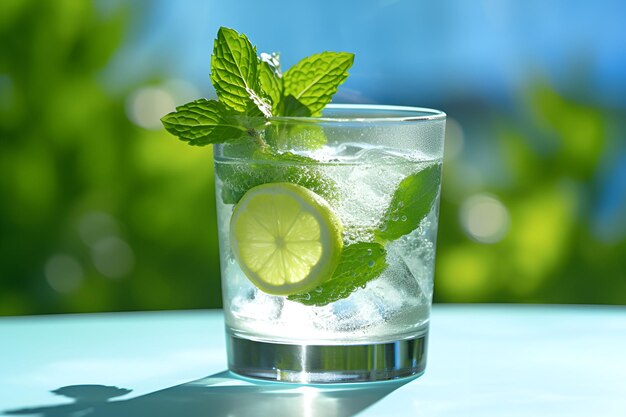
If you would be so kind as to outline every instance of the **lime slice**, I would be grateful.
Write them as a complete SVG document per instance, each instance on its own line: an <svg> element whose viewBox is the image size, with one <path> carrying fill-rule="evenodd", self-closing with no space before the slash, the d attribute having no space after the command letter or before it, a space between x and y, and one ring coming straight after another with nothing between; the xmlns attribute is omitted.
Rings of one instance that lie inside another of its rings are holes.
<svg viewBox="0 0 626 417"><path fill-rule="evenodd" d="M264 292L275 295L286 295L311 290L331 277L340 259L343 245L341 236L342 226L326 201L315 193L301 186L289 183L269 183L252 188L246 192L233 211L230 223L230 238L232 251L242 270L252 283Z"/></svg>

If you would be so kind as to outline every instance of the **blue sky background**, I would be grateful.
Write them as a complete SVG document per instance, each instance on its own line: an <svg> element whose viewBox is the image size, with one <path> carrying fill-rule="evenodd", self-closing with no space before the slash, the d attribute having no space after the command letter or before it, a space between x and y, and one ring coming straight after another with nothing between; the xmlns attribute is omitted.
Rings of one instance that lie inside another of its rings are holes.
<svg viewBox="0 0 626 417"><path fill-rule="evenodd" d="M477 99L505 104L514 101L529 80L543 76L556 88L603 106L623 108L626 102L626 49L624 25L626 18L626 2L616 0L588 1L545 1L481 0L473 1L449 0L429 1L395 0L290 2L276 0L256 1L157 0L136 2L132 28L126 45L119 53L107 76L119 85L149 71L191 81L203 91L212 90L208 78L212 41L219 26L229 26L247 34L260 51L280 51L286 68L305 56L326 50L352 51L356 54L355 64L342 91L344 101L364 101L429 106L451 101ZM103 9L115 7L102 1Z"/></svg>

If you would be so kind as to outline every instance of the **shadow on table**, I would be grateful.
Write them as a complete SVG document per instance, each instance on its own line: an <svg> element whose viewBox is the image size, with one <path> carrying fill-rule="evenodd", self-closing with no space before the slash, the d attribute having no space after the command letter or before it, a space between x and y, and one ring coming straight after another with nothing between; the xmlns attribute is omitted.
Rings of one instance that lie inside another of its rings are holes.
<svg viewBox="0 0 626 417"><path fill-rule="evenodd" d="M62 387L51 392L74 399L74 403L10 410L4 410L5 415L38 415L44 417L107 417L166 416L189 417L215 415L226 415L233 417L257 415L277 417L288 416L307 416L346 417L355 415L412 379L368 384L369 383L325 386L318 385L314 386L257 381L241 378L234 374L226 371L205 378L127 400L108 401L111 399L130 393L129 389L98 385L79 385Z"/></svg>

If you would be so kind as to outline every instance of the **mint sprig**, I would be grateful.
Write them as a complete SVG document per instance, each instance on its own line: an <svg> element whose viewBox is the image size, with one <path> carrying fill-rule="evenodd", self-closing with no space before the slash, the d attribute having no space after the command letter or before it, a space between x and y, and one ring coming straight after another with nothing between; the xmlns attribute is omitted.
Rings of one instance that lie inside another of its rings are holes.
<svg viewBox="0 0 626 417"><path fill-rule="evenodd" d="M219 100L198 100L179 107L173 112L161 118L165 128L171 133L193 145L202 145L231 142L242 137L239 131L244 132L263 150L267 144L261 131L265 127L259 121L275 116L320 116L322 110L331 100L339 85L344 82L354 58L353 54L338 52L324 52L304 59L282 75L277 54L268 55L269 59L260 59L255 48L246 36L229 28L221 27L218 32L211 59L211 79ZM304 148L314 148L325 142L323 134L315 133L314 141L290 144Z"/></svg>

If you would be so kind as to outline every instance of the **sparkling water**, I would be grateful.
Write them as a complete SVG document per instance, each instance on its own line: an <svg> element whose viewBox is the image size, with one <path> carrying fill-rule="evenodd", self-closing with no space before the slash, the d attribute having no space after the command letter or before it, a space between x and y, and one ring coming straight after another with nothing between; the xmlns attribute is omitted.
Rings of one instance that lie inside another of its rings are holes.
<svg viewBox="0 0 626 417"><path fill-rule="evenodd" d="M388 244L386 258L388 266L380 276L354 291L347 297L323 306L308 306L283 297L266 294L254 286L242 272L231 252L229 238L229 224L234 205L224 203L225 188L243 176L255 184L276 181L276 172L290 172L285 177L301 184L313 183L312 190L325 197L344 226L344 244L373 241L376 228L386 227L381 222L396 189L404 178L433 165L440 165L442 160L429 158L422 154L405 152L383 147L356 143L345 143L335 147L326 147L305 155L318 160L317 164L288 164L271 161L255 161L256 170L250 170L249 161L216 155L215 162L217 176L216 185L223 296L226 325L232 335L264 342L312 344L355 344L364 342L384 342L418 337L426 332L427 328L433 289L433 274L438 204L438 197L429 213L415 230ZM389 218L388 222L403 222L406 218Z"/></svg>

